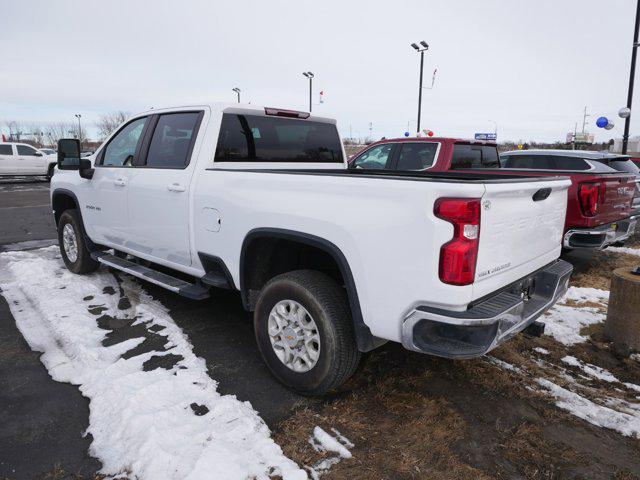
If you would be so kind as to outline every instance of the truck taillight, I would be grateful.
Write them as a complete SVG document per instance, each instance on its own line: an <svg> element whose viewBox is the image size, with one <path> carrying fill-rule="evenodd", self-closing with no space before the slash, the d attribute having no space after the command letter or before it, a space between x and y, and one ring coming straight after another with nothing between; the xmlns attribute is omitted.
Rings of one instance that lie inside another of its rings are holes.
<svg viewBox="0 0 640 480"><path fill-rule="evenodd" d="M265 107L265 115L293 118L305 119L309 118L310 114L309 112L296 111L276 108Z"/></svg>
<svg viewBox="0 0 640 480"><path fill-rule="evenodd" d="M602 186L598 183L584 182L579 185L579 197L581 209L583 214L588 217L596 216L598 210L601 194L601 190Z"/></svg>
<svg viewBox="0 0 640 480"><path fill-rule="evenodd" d="M480 199L456 198L442 198L435 201L434 214L438 217L451 223L454 228L453 238L441 247L439 266L439 277L442 282L454 285L467 285L474 282L478 252L480 227Z"/></svg>

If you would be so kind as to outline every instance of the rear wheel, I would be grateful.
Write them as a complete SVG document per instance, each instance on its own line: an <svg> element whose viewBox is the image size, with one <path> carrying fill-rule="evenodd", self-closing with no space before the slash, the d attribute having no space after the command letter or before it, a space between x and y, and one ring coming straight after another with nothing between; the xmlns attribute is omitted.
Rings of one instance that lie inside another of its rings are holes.
<svg viewBox="0 0 640 480"><path fill-rule="evenodd" d="M85 274L96 270L99 264L91 258L89 250L87 249L82 222L76 209L70 209L63 212L58 223L58 236L59 246L63 260L67 268L72 272L78 274Z"/></svg>
<svg viewBox="0 0 640 480"><path fill-rule="evenodd" d="M268 282L262 289L258 298L254 315L254 328L259 349L266 364L277 379L290 388L304 395L318 395L337 388L353 374L360 360L360 353L357 348L353 326L345 292L334 280L319 271L301 270L279 275Z"/></svg>

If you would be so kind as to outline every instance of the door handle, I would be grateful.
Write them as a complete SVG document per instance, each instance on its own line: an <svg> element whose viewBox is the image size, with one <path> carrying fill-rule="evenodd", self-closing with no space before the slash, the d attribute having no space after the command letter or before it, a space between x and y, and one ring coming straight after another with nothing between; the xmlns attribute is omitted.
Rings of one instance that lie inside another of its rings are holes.
<svg viewBox="0 0 640 480"><path fill-rule="evenodd" d="M186 189L186 187L177 183L174 183L167 186L167 187L169 191L178 192L184 192Z"/></svg>
<svg viewBox="0 0 640 480"><path fill-rule="evenodd" d="M113 183L117 186L125 186L126 184L126 182L124 178L116 178Z"/></svg>

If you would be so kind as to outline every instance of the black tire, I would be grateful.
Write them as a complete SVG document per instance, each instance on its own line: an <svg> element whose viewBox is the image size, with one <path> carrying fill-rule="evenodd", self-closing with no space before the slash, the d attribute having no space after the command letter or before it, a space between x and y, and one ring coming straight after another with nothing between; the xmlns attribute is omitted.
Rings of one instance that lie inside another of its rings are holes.
<svg viewBox="0 0 640 480"><path fill-rule="evenodd" d="M262 289L258 297L254 314L254 328L258 347L265 362L275 377L282 383L291 389L303 395L321 395L340 386L356 371L361 355L357 347L353 323L344 289L328 276L320 272L311 270L299 270L280 275L270 280ZM316 324L320 340L320 349L317 363L309 370L303 373L292 370L279 359L272 346L268 332L268 320L273 307L282 300L294 300L306 309Z"/></svg>
<svg viewBox="0 0 640 480"><path fill-rule="evenodd" d="M86 245L86 240L82 223L80 216L76 209L69 209L64 211L60 218L58 225L58 240L61 253L64 262L69 271L78 274L85 274L95 271L99 265L96 261L92 259ZM69 225L73 230L77 247L77 254L76 259L72 261L65 250L63 234L66 225Z"/></svg>
<svg viewBox="0 0 640 480"><path fill-rule="evenodd" d="M55 164L51 164L48 168L45 177L47 181L51 181L52 177L53 177L54 173Z"/></svg>

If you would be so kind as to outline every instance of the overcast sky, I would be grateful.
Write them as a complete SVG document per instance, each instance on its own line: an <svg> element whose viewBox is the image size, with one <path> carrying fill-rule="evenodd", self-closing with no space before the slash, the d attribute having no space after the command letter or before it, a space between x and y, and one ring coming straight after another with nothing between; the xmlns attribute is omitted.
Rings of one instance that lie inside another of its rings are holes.
<svg viewBox="0 0 640 480"><path fill-rule="evenodd" d="M79 112L88 127L103 113L114 110L139 111L149 107L197 101L235 101L234 87L242 88L242 100L261 105L298 109L308 109L308 82L301 72L314 71L314 103L318 103L318 90L325 91L325 104L314 106L314 113L337 118L342 135L367 136L372 122L374 138L403 135L409 121L414 132L417 113L419 56L409 45L424 39L431 46L425 57L425 85L430 85L433 69L438 68L434 89L424 90L422 127L433 130L437 135L472 137L475 132L492 131L496 120L500 140L561 140L577 123L581 131L584 105L590 114L588 127L599 141L622 135L622 121L617 119L615 129L609 132L594 127L599 114L615 118L618 108L625 105L636 0L568 0L328 1L196 1L70 1L0 0L0 10L3 20L0 30L0 129L6 133L5 120L26 122L75 121L74 114Z"/></svg>

